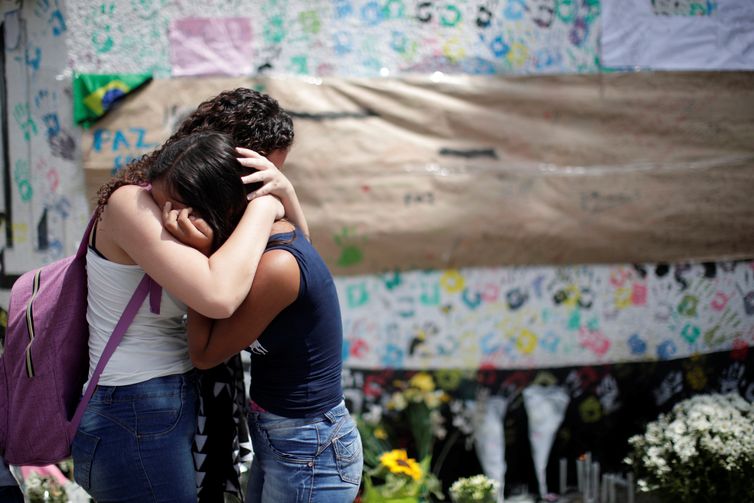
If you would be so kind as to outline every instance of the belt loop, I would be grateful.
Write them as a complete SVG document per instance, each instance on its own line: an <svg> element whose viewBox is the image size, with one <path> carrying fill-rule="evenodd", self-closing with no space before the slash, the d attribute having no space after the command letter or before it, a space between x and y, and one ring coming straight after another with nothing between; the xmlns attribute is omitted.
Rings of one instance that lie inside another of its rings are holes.
<svg viewBox="0 0 754 503"><path fill-rule="evenodd" d="M335 424L336 420L336 418L332 410L328 410L328 411L324 413L324 415L328 420L331 424Z"/></svg>

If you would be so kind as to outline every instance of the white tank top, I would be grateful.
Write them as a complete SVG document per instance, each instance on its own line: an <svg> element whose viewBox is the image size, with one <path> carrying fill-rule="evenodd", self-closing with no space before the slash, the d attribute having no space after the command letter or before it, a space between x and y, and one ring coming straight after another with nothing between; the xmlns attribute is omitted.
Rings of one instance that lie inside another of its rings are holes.
<svg viewBox="0 0 754 503"><path fill-rule="evenodd" d="M163 289L161 301L160 314L151 314L148 297L143 303L102 373L98 385L125 385L139 383L156 377L185 373L193 368L189 355L185 322L186 306ZM89 377L90 379L107 342L144 273L140 266L119 264L106 260L89 247L87 254L88 295L87 318L90 332L89 343Z"/></svg>

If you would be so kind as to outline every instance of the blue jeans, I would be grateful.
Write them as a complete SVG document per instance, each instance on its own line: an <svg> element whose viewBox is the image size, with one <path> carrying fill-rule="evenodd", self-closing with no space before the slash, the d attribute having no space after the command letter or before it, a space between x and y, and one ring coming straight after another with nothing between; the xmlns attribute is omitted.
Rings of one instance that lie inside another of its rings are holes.
<svg viewBox="0 0 754 503"><path fill-rule="evenodd" d="M98 386L85 412L72 445L75 479L98 503L113 502L196 502L197 498L192 446L196 427L197 407L197 387L195 371L184 374L160 377L132 385L118 386Z"/></svg>
<svg viewBox="0 0 754 503"><path fill-rule="evenodd" d="M341 403L328 411L315 417L303 419L287 418L267 412L250 412L249 423L254 453L248 484L246 503L352 503L357 495L361 480L363 464L363 455L360 435L345 405Z"/></svg>

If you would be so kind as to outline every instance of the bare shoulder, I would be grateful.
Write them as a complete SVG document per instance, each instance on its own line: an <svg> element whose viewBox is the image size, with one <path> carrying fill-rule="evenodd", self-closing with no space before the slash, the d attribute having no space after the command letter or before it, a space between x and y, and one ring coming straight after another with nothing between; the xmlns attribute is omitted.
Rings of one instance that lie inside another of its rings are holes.
<svg viewBox="0 0 754 503"><path fill-rule="evenodd" d="M140 223L141 224L154 220L158 223L161 222L159 209L147 188L135 185L124 185L115 190L111 195L105 208L104 217L113 223L120 222Z"/></svg>
<svg viewBox="0 0 754 503"><path fill-rule="evenodd" d="M124 206L130 206L139 201L143 201L147 198L152 201L153 201L149 192L145 187L134 185L123 185L115 190L110 196L108 200L108 206L120 207Z"/></svg>
<svg viewBox="0 0 754 503"><path fill-rule="evenodd" d="M156 207L149 191L142 187L134 185L124 185L115 190L110 196L107 203L104 207L101 218L97 224L97 250L111 261L123 264L132 264L137 263L132 254L134 246L144 249L149 242L157 240L161 228L161 224Z"/></svg>
<svg viewBox="0 0 754 503"><path fill-rule="evenodd" d="M149 191L143 187L135 185L124 185L115 190L111 195L104 209L100 228L106 233L110 233L119 246L126 250L134 251L133 246L143 247L148 244L152 244L160 241L162 232L161 214Z"/></svg>
<svg viewBox="0 0 754 503"><path fill-rule="evenodd" d="M278 289L289 294L297 295L299 290L300 276L300 271L298 263L296 259L290 252L280 249L266 251L261 258L257 273L255 280L270 286L274 286Z"/></svg>
<svg viewBox="0 0 754 503"><path fill-rule="evenodd" d="M281 280L285 279L293 275L298 280L299 270L298 262L295 257L288 251L281 249L273 249L265 252L262 257L259 268L267 270L267 273Z"/></svg>

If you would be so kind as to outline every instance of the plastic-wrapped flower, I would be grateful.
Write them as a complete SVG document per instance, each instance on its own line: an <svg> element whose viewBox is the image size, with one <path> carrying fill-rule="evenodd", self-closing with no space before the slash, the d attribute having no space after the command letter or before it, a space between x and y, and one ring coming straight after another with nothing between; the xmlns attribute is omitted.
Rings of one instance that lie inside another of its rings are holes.
<svg viewBox="0 0 754 503"><path fill-rule="evenodd" d="M63 503L69 501L65 489L53 478L32 473L25 481L26 487L26 493L27 501L31 503L43 502L56 503Z"/></svg>
<svg viewBox="0 0 754 503"><path fill-rule="evenodd" d="M398 474L405 474L418 481L422 478L423 472L421 466L413 458L409 458L405 450L401 449L396 449L385 453L380 457L380 461L391 473Z"/></svg>

